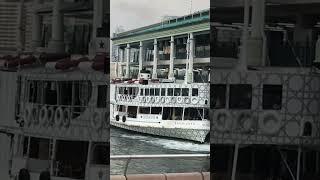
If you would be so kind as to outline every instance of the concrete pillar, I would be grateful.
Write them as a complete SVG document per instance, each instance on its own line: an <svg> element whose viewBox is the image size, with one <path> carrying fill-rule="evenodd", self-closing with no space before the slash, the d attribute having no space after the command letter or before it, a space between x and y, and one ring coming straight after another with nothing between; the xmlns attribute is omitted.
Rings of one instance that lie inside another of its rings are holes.
<svg viewBox="0 0 320 180"><path fill-rule="evenodd" d="M126 51L127 55L126 56L126 71L125 78L129 78L130 74L129 75L130 71L130 59L131 51L130 44L127 44Z"/></svg>
<svg viewBox="0 0 320 180"><path fill-rule="evenodd" d="M65 52L64 35L64 21L63 14L64 13L60 12L63 1L64 0L54 0L53 6L52 21L52 38L48 45L49 47L49 51L55 53L61 53Z"/></svg>
<svg viewBox="0 0 320 180"><path fill-rule="evenodd" d="M139 52L139 75L141 70L142 70L143 66L143 43L141 40L140 44L139 49L140 47Z"/></svg>
<svg viewBox="0 0 320 180"><path fill-rule="evenodd" d="M190 33L189 38L189 64L187 73L188 77L187 79L188 81L186 82L190 83L193 83L194 79L193 68L195 53L195 44L194 37L193 33Z"/></svg>
<svg viewBox="0 0 320 180"><path fill-rule="evenodd" d="M32 14L32 49L35 50L36 48L41 46L41 18L39 14L38 14L36 10L37 10L39 3L40 5L40 0L34 0L33 3L33 9L34 7Z"/></svg>
<svg viewBox="0 0 320 180"><path fill-rule="evenodd" d="M173 71L174 67L174 57L175 59L174 50L175 47L174 42L174 38L175 37L171 36L170 47L170 59L169 70L168 79L174 79L174 75Z"/></svg>
<svg viewBox="0 0 320 180"><path fill-rule="evenodd" d="M252 27L252 31L250 36L248 39L248 47L247 54L248 56L247 61L249 66L264 66L263 57L263 49L264 45L263 42L265 18L264 12L265 6L265 0L252 0L252 24L251 22Z"/></svg>
<svg viewBox="0 0 320 180"><path fill-rule="evenodd" d="M153 53L154 51L153 62L153 68L152 79L157 79L157 70L158 56L158 52L157 39L154 39L154 49Z"/></svg>

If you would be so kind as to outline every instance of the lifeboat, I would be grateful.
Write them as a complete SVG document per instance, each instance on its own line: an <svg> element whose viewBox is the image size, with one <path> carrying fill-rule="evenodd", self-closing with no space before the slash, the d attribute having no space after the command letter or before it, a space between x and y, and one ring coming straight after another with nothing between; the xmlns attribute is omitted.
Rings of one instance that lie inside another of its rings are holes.
<svg viewBox="0 0 320 180"><path fill-rule="evenodd" d="M57 61L63 59L70 58L70 54L66 53L41 53L39 57L40 61L44 62L48 62Z"/></svg>
<svg viewBox="0 0 320 180"><path fill-rule="evenodd" d="M66 70L74 66L74 62L69 59L70 58L64 58L66 59L62 59L56 62L55 67L57 69L62 70Z"/></svg>
<svg viewBox="0 0 320 180"><path fill-rule="evenodd" d="M109 69L108 64L109 66L109 61L108 61L109 59L105 53L99 53L101 54L97 54L94 59L91 68L92 66L92 69L99 71L104 71L108 72Z"/></svg>

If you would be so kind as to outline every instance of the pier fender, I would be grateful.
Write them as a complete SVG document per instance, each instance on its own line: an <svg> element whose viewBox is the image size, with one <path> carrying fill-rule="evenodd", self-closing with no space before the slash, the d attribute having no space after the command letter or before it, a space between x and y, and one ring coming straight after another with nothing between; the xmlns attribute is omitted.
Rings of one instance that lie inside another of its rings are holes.
<svg viewBox="0 0 320 180"><path fill-rule="evenodd" d="M270 135L273 134L275 134L280 130L281 126L281 121L279 117L279 114L273 111L266 111L261 114L259 118L259 126L262 132Z"/></svg>
<svg viewBox="0 0 320 180"><path fill-rule="evenodd" d="M55 118L54 120L55 116L55 112L54 107L50 106L48 109L47 113L48 115L47 116L48 120L47 118L48 122L49 127L50 126L54 125Z"/></svg>
<svg viewBox="0 0 320 180"><path fill-rule="evenodd" d="M46 126L48 122L48 111L46 107L44 106L42 106L40 110L39 119L42 126Z"/></svg>
<svg viewBox="0 0 320 180"><path fill-rule="evenodd" d="M25 124L29 127L31 124L32 119L31 110L31 106L29 105L25 108L24 113L24 114L23 118L25 122Z"/></svg>
<svg viewBox="0 0 320 180"><path fill-rule="evenodd" d="M126 116L123 116L122 118L122 122L126 122Z"/></svg>
<svg viewBox="0 0 320 180"><path fill-rule="evenodd" d="M91 124L92 128L96 129L100 129L101 128L103 123L103 119L102 114L98 112L94 112L91 119Z"/></svg>
<svg viewBox="0 0 320 180"><path fill-rule="evenodd" d="M33 123L35 124L33 125L38 125L39 123L39 109L35 104L32 108L31 114Z"/></svg>
<svg viewBox="0 0 320 180"><path fill-rule="evenodd" d="M241 113L240 113L237 120L238 124L238 127L241 132L247 132L252 130L253 122L253 116L251 112L243 112Z"/></svg>
<svg viewBox="0 0 320 180"><path fill-rule="evenodd" d="M213 121L213 128L216 130L223 132L229 130L231 130L232 122L232 118L230 112L227 112L229 111L222 109L224 110L218 110L214 112Z"/></svg>
<svg viewBox="0 0 320 180"><path fill-rule="evenodd" d="M72 116L70 108L65 108L63 112L63 122L62 122L64 127L68 128L70 125L70 123Z"/></svg>
<svg viewBox="0 0 320 180"><path fill-rule="evenodd" d="M58 107L55 112L54 118L55 122L55 124L59 127L62 125L63 119L64 114L63 111L62 107Z"/></svg>
<svg viewBox="0 0 320 180"><path fill-rule="evenodd" d="M119 121L120 118L119 115L116 115L116 121Z"/></svg>

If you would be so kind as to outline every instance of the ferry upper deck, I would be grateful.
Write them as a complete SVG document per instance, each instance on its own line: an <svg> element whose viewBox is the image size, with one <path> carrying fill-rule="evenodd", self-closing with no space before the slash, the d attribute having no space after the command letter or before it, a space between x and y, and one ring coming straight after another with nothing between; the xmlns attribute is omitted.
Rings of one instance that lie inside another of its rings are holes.
<svg viewBox="0 0 320 180"><path fill-rule="evenodd" d="M180 17L170 19L159 23L125 32L117 34L112 39L114 46L117 46L116 57L120 69L116 76L116 77L137 78L139 73L143 68L143 67L152 72L152 79L163 78L183 80L187 69L188 76L190 77L188 82L208 82L209 75L210 53L210 26L209 22L210 18L208 10L198 12Z"/></svg>

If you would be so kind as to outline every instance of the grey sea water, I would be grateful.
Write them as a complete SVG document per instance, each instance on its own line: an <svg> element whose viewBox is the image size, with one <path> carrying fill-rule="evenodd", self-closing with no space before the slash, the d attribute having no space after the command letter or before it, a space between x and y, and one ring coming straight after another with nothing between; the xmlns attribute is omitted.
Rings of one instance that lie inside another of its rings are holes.
<svg viewBox="0 0 320 180"><path fill-rule="evenodd" d="M110 137L111 145L111 155L123 155L166 154L210 154L210 147L209 143L203 144L187 141L142 134L121 129L112 127L110 132L111 138ZM150 160L131 160L129 164L128 170L127 174L146 173L162 173L191 172L209 171L210 165L209 159L162 159L154 159ZM125 165L125 161L112 160L111 163L111 175L119 174L123 174Z"/></svg>

